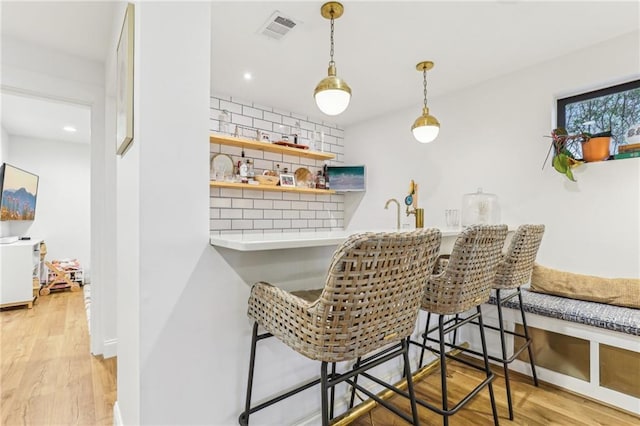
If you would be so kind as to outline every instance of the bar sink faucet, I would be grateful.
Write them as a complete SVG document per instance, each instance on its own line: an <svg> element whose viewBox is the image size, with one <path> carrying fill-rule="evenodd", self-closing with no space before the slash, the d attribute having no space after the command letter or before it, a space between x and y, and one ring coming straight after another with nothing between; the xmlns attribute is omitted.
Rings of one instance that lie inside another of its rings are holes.
<svg viewBox="0 0 640 426"><path fill-rule="evenodd" d="M385 209L388 209L389 204L393 202L394 203L396 204L397 208L397 220L396 229L399 230L400 228L400 204L397 199L393 198L390 199L385 202Z"/></svg>

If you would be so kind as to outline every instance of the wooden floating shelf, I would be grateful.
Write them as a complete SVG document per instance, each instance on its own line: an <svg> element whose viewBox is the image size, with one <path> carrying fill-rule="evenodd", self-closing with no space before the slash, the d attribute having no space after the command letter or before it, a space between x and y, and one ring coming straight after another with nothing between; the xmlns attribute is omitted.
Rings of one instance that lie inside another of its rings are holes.
<svg viewBox="0 0 640 426"><path fill-rule="evenodd" d="M258 150L267 152L280 153L289 155L322 160L330 160L335 158L335 154L308 150L308 149L291 148L284 146L242 138L216 134L210 134L210 143Z"/></svg>
<svg viewBox="0 0 640 426"><path fill-rule="evenodd" d="M311 188L289 187L285 187L274 185L257 185L241 183L232 182L210 181L210 187L222 188L245 189L278 192L304 193L309 194L335 194L337 191Z"/></svg>

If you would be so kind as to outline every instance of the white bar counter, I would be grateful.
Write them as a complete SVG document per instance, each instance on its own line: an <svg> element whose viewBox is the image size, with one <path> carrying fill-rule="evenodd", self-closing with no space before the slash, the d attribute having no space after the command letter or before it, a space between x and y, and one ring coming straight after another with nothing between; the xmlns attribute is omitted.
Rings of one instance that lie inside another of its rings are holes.
<svg viewBox="0 0 640 426"><path fill-rule="evenodd" d="M241 234L211 235L210 240L211 245L239 251L255 251L300 248L312 247L333 246L338 245L347 239L350 235L362 232L398 232L395 230L384 229L382 230L363 230L319 232L300 232L257 234ZM443 238L456 236L460 233L461 229L445 229L441 230ZM402 230L399 232L410 232L413 230Z"/></svg>

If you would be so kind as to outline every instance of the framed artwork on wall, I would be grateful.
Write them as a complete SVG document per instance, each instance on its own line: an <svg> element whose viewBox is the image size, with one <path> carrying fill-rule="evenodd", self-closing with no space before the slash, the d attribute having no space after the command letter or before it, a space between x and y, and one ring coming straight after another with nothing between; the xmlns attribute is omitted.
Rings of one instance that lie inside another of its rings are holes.
<svg viewBox="0 0 640 426"><path fill-rule="evenodd" d="M117 121L116 126L116 155L123 155L133 140L133 93L134 53L134 4L128 3L126 10L124 20L117 47L116 74L116 117Z"/></svg>

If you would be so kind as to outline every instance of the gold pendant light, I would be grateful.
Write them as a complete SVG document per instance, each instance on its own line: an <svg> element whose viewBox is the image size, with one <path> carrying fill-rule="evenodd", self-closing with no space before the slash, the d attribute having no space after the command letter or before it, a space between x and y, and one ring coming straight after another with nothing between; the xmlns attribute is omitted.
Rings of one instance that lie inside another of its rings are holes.
<svg viewBox="0 0 640 426"><path fill-rule="evenodd" d="M421 143L428 143L433 141L438 135L440 127L440 124L436 118L429 114L429 109L427 106L427 89L426 72L434 67L434 63L430 61L424 61L416 64L416 70L423 72L424 100L424 105L422 115L416 119L411 129L416 140Z"/></svg>
<svg viewBox="0 0 640 426"><path fill-rule="evenodd" d="M351 95L351 90L347 83L336 75L336 67L333 59L334 53L334 20L339 18L344 13L344 8L342 4L338 2L327 2L321 8L321 15L325 18L331 20L331 40L330 59L327 77L320 81L316 87L314 93L314 98L319 109L326 115L335 116L345 111L350 101Z"/></svg>

